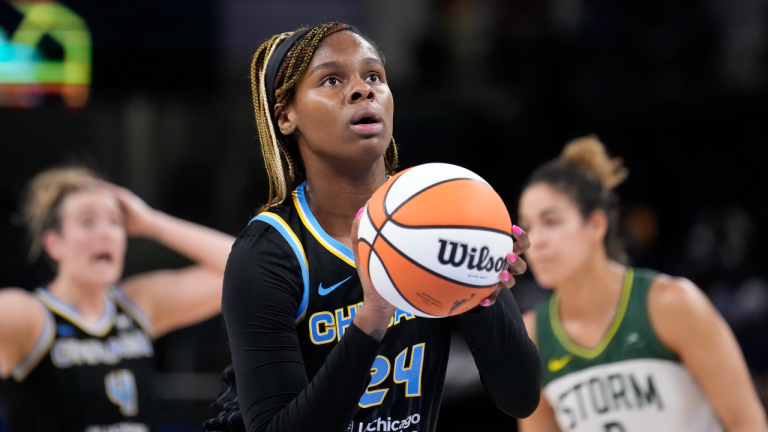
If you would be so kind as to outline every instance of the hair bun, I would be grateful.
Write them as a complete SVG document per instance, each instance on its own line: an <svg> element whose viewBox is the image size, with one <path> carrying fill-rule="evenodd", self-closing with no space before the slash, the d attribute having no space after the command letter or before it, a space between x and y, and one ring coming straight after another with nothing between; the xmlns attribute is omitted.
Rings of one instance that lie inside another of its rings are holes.
<svg viewBox="0 0 768 432"><path fill-rule="evenodd" d="M590 174L600 180L606 188L611 189L623 182L628 177L628 171L623 165L623 161L620 157L610 158L607 153L604 144L600 141L596 135L593 134L572 140L565 146L559 158L582 168Z"/></svg>

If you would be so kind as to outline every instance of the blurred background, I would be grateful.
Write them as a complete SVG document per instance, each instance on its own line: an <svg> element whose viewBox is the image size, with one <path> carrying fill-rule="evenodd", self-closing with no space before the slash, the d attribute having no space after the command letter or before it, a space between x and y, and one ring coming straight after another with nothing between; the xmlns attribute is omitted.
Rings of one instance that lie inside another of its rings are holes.
<svg viewBox="0 0 768 432"><path fill-rule="evenodd" d="M277 33L332 20L355 24L377 42L387 58L388 79L396 101L394 135L400 147L401 168L438 161L462 165L484 176L499 192L514 216L523 182L535 166L556 156L568 139L595 132L613 155L623 156L631 175L619 189L622 200L622 229L633 264L691 278L707 293L736 333L763 401L768 400L768 243L765 167L768 141L768 1L762 0L387 0L134 0L42 2L57 16L32 32L33 2L0 2L0 285L33 289L50 276L42 262L29 263L17 206L24 186L37 171L62 162L82 162L132 190L157 209L236 235L267 196L268 189L252 113L249 79L250 57L263 40ZM212 414L219 374L230 358L219 317L159 339L156 344L158 426L161 431L194 431ZM466 348L458 336L437 431L469 430L514 431L516 425L485 397ZM131 241L125 274L187 264L182 258L150 242ZM522 309L528 309L547 295L525 276L514 289Z"/></svg>

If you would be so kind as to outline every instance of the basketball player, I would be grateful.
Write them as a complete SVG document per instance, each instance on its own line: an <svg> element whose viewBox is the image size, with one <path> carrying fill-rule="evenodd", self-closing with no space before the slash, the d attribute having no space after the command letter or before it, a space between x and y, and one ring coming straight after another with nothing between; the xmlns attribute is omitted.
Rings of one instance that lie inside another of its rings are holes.
<svg viewBox="0 0 768 432"><path fill-rule="evenodd" d="M626 178L627 172L618 159L609 159L602 143L593 136L576 139L567 145L560 157L541 166L532 174L520 198L520 220L530 236L531 246L526 255L538 284L555 290L551 299L525 315L528 332L537 342L543 364L544 375L540 406L531 417L519 423L522 432L584 431L618 432L671 431L767 431L766 417L752 384L743 356L731 331L701 291L690 281L620 264L622 252L616 243L616 197L612 189Z"/></svg>
<svg viewBox="0 0 768 432"><path fill-rule="evenodd" d="M372 43L347 24L331 23L275 36L263 44L255 54L251 74L257 126L271 186L270 199L235 242L225 272L222 306L234 364L225 370L220 398L221 415L205 423L206 430L304 431L435 431L449 349L451 320L457 320L473 353L487 391L503 412L520 418L529 415L538 403L540 369L536 348L528 337L519 310L509 290L513 275L525 271L525 263L516 256L526 249L527 238L519 228L511 228L517 241L508 258L510 269L502 274L503 286L477 308L455 318L437 319L419 318L399 310L382 299L360 268L355 250L360 209L395 170L398 158L392 135L393 103L380 53Z"/></svg>
<svg viewBox="0 0 768 432"><path fill-rule="evenodd" d="M184 326L209 318L220 311L221 287L226 257L234 238L221 233L153 210L128 190L100 181L90 171L80 168L56 168L39 173L30 184L24 212L33 241L33 255L44 251L56 270L54 281L32 293L18 288L0 289L0 373L6 380L9 430L13 431L120 431L141 432L150 431L152 355L152 339ZM154 240L193 260L197 265L178 270L162 270L134 276L118 283L124 264L126 238L130 235Z"/></svg>

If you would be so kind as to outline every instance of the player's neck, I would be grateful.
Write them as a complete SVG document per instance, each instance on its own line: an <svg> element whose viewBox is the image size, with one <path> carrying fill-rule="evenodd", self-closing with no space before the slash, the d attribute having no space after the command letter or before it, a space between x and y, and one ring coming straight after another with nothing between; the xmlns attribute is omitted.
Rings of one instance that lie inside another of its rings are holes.
<svg viewBox="0 0 768 432"><path fill-rule="evenodd" d="M72 278L60 274L48 285L47 289L56 297L76 309L79 313L85 322L89 324L97 322L104 312L104 306L103 295L109 288L109 286L87 286L78 282Z"/></svg>
<svg viewBox="0 0 768 432"><path fill-rule="evenodd" d="M584 266L565 282L556 288L560 298L559 307L561 318L590 321L594 319L599 320L607 316L613 316L615 311L618 306L622 291L625 271L625 267L611 261L603 254L598 253L591 257Z"/></svg>
<svg viewBox="0 0 768 432"><path fill-rule="evenodd" d="M326 233L343 244L351 248L351 241L350 234L353 220L359 209L365 205L372 195L386 180L384 169L376 164L375 168L362 172L358 171L346 173L324 167L307 167L307 184L305 190L305 194L312 213Z"/></svg>

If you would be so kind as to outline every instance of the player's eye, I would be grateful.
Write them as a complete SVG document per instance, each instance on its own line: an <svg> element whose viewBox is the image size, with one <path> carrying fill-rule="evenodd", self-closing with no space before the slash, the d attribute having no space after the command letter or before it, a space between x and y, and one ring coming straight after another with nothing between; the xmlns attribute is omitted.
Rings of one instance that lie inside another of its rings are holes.
<svg viewBox="0 0 768 432"><path fill-rule="evenodd" d="M326 79L325 79L322 84L324 86L334 86L340 83L340 81L338 78L334 77L330 77Z"/></svg>

